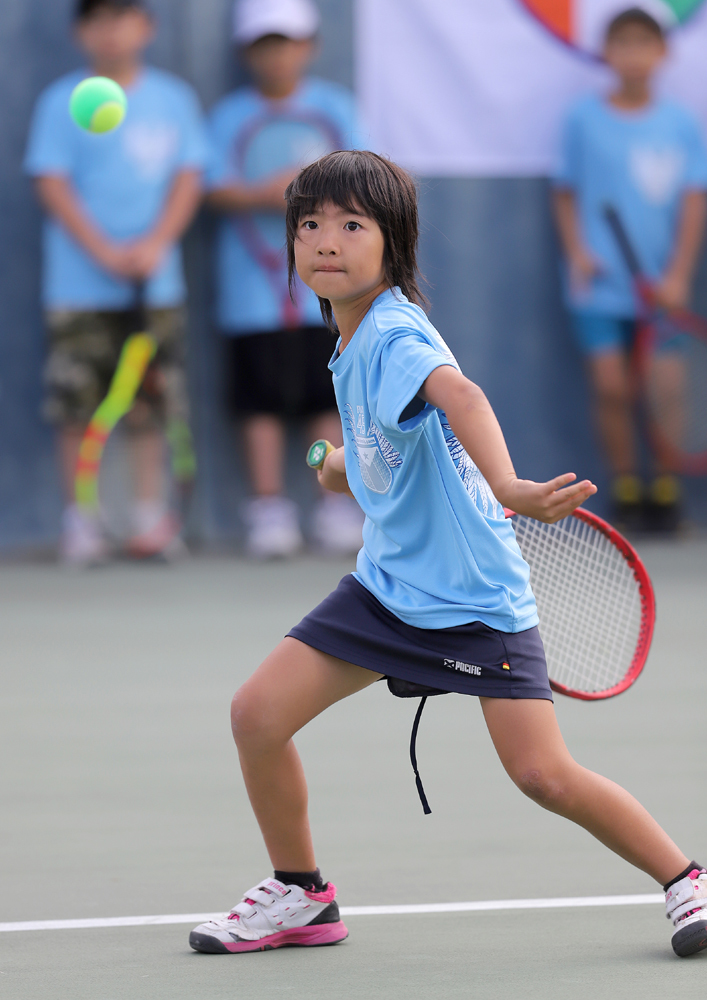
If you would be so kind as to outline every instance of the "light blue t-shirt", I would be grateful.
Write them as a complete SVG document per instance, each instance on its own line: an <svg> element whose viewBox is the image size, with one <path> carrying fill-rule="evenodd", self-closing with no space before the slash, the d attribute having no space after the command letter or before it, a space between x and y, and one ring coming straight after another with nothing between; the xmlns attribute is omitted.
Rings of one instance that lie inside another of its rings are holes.
<svg viewBox="0 0 707 1000"><path fill-rule="evenodd" d="M556 186L572 189L576 196L583 239L602 265L602 273L596 277L587 293L580 296L568 294L573 308L632 318L637 311L629 272L603 214L603 207L607 202L616 208L635 247L645 274L655 279L664 272L674 249L681 199L686 190L707 188L707 156L698 125L684 108L665 100L657 100L642 112L621 112L599 96L589 96L577 103L566 120L563 137L561 163L555 179Z"/></svg>
<svg viewBox="0 0 707 1000"><path fill-rule="evenodd" d="M119 241L139 237L151 229L159 218L175 176L180 170L204 168L208 157L206 136L197 99L191 87L177 77L153 68L145 68L134 85L127 90L128 108L124 123L112 133L92 134L80 129L69 116L69 100L72 90L88 73L77 71L55 81L40 97L34 113L24 167L31 176L62 175L69 178L86 212L107 235ZM133 294L130 283L108 273L51 217L44 225L43 299L47 308L121 309L131 305ZM164 307L180 304L185 296L180 250L174 245L148 285L147 297L151 305Z"/></svg>
<svg viewBox="0 0 707 1000"><path fill-rule="evenodd" d="M331 150L352 148L358 141L353 95L339 85L316 78L307 78L292 96L282 101L269 101L252 87L244 87L227 96L213 110L210 121L212 160L208 175L208 186L213 189L235 181L256 181L303 166ZM290 325L323 325L317 296L297 281L297 310L292 309L288 295L284 212L236 213L224 216L220 224L217 257L218 279L218 322L223 332L232 335L275 330Z"/></svg>
<svg viewBox="0 0 707 1000"><path fill-rule="evenodd" d="M344 428L346 471L350 488L366 516L355 577L387 608L405 623L434 630L479 621L504 632L520 632L538 624L537 608L529 583L529 569L521 555L512 526L482 475L454 435L444 413L416 397L425 379L440 365L459 365L422 310L395 288L378 296L348 346L329 363Z"/></svg>

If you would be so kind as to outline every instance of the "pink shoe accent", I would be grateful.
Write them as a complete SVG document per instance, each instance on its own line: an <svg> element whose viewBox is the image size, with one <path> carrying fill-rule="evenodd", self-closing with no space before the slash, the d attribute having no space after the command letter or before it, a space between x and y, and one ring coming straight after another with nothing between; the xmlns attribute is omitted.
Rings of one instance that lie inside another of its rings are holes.
<svg viewBox="0 0 707 1000"><path fill-rule="evenodd" d="M330 881L322 892L316 893L305 889L305 896L315 902L320 903L331 903L335 899L336 893L336 887Z"/></svg>
<svg viewBox="0 0 707 1000"><path fill-rule="evenodd" d="M702 874L706 874L705 869L700 870L696 869L689 873L689 878L693 880L698 878Z"/></svg>
<svg viewBox="0 0 707 1000"><path fill-rule="evenodd" d="M224 943L224 947L231 953L258 951L263 951L269 948L273 949L284 946L312 946L333 944L343 940L348 937L348 931L343 922L339 921L335 923L310 926L277 932L254 941L247 941L228 943Z"/></svg>

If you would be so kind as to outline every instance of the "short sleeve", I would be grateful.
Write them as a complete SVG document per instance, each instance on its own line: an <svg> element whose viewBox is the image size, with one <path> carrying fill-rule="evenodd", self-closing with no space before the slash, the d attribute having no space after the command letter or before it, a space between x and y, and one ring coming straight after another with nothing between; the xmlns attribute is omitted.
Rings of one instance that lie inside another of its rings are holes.
<svg viewBox="0 0 707 1000"><path fill-rule="evenodd" d="M382 348L380 358L380 384L376 408L376 415L382 427L399 431L413 430L435 408L421 401L418 406L414 405L421 386L433 370L444 365L456 366L451 356L434 346L423 336L413 331L401 331L390 336ZM401 423L400 417L408 414L412 415Z"/></svg>
<svg viewBox="0 0 707 1000"><path fill-rule="evenodd" d="M556 187L573 189L578 186L580 178L580 152L581 144L580 140L581 124L577 111L572 111L566 117L561 132L559 153L557 166L554 173L553 182Z"/></svg>
<svg viewBox="0 0 707 1000"><path fill-rule="evenodd" d="M686 158L684 178L684 187L690 189L707 189L707 153L703 136L697 123L689 116L686 120Z"/></svg>
<svg viewBox="0 0 707 1000"><path fill-rule="evenodd" d="M202 112L196 95L186 84L181 95L182 107L182 139L179 160L177 164L178 169L203 169L207 167L209 160L208 140Z"/></svg>
<svg viewBox="0 0 707 1000"><path fill-rule="evenodd" d="M40 96L36 105L31 123L27 148L24 163L26 173L34 177L55 174L69 174L73 169L75 144L73 131L76 127L71 120L68 111L68 99L63 101L60 93L55 87L51 87Z"/></svg>

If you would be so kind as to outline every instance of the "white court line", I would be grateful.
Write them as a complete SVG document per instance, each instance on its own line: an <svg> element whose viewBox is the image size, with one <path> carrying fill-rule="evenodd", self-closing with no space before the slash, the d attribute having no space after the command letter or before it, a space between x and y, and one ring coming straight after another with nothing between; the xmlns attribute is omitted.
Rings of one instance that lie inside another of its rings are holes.
<svg viewBox="0 0 707 1000"><path fill-rule="evenodd" d="M537 909L655 904L664 902L664 896L661 892L653 894L497 900L427 904L363 906L344 906L340 908L341 916L398 915L512 910L517 909ZM0 932L43 930L57 930L199 923L222 916L224 912L219 913L203 913L64 920L29 921L0 923Z"/></svg>

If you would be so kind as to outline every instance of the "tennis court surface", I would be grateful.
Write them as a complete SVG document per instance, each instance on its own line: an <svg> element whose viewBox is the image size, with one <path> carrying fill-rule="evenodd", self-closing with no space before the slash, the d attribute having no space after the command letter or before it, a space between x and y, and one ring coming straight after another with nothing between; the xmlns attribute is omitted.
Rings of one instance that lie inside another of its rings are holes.
<svg viewBox="0 0 707 1000"><path fill-rule="evenodd" d="M381 683L329 711L297 739L310 781L312 820L323 874L336 882L351 938L335 947L225 956L196 955L186 944L191 922L139 923L147 915L169 920L226 910L270 870L240 779L228 718L231 693L292 624L321 599L351 566L307 558L284 566L256 566L237 560L197 559L171 568L118 566L77 576L49 566L0 566L4 678L0 699L2 756L0 991L6 997L84 1000L218 1000L257 995L326 998L480 997L571 998L701 996L707 988L707 954L682 961L673 956L657 886L594 842L586 833L524 799L505 776L494 755L476 700L453 695L430 700L422 720L417 755L433 814L423 817L408 760L409 733L416 703L394 700ZM577 759L632 790L692 857L707 858L707 815L704 706L707 702L707 543L701 539L641 547L655 584L658 604L657 634L646 670L632 691L602 705L556 700L565 738ZM107 922L128 917L122 926L70 926L71 921ZM390 912L395 906L418 906L423 912ZM7 928L29 922L44 924L46 929ZM457 911L431 904L476 904Z"/></svg>

